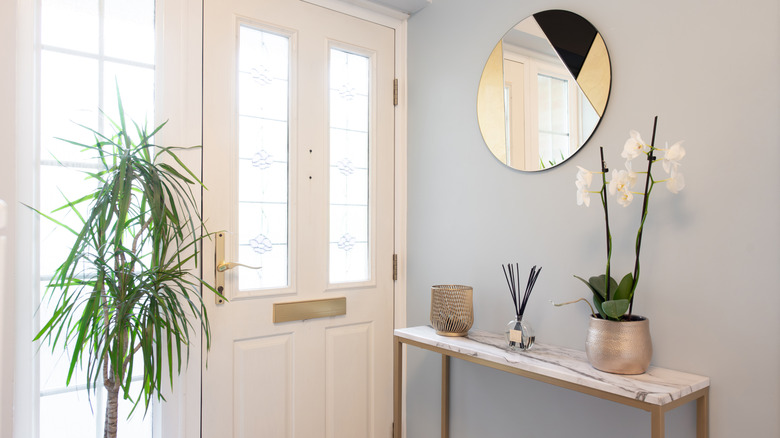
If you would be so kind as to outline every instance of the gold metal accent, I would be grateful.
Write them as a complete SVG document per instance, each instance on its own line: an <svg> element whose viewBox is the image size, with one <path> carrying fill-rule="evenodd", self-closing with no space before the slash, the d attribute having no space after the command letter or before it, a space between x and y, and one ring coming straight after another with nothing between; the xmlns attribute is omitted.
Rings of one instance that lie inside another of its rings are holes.
<svg viewBox="0 0 780 438"><path fill-rule="evenodd" d="M431 323L437 334L445 336L465 336L473 324L474 320L473 311L473 290L471 286L453 285L438 285L432 287L431 298L431 310L430 317Z"/></svg>
<svg viewBox="0 0 780 438"><path fill-rule="evenodd" d="M278 323L327 317L345 315L346 313L346 297L340 297L336 298L293 302L273 303L273 322Z"/></svg>
<svg viewBox="0 0 780 438"><path fill-rule="evenodd" d="M599 116L603 116L609 95L611 80L611 70L609 56L604 42L600 34L601 33L597 33L582 67L576 79L583 92Z"/></svg>
<svg viewBox="0 0 780 438"><path fill-rule="evenodd" d="M398 96L399 92L398 87L398 80L397 78L393 80L393 102L394 106L398 106Z"/></svg>
<svg viewBox="0 0 780 438"><path fill-rule="evenodd" d="M399 280L398 279L398 256L397 254L393 254L393 264L392 273L393 271L392 279L395 281Z"/></svg>
<svg viewBox="0 0 780 438"><path fill-rule="evenodd" d="M402 438L403 427L402 420L402 414L403 406L402 402L403 388L403 344L398 336L394 336L393 355L393 434L393 438Z"/></svg>
<svg viewBox="0 0 780 438"><path fill-rule="evenodd" d="M218 292L224 296L226 291L225 286L225 272L228 270L239 266L251 269L261 269L261 266L251 266L234 262L229 262L225 260L225 244L226 232L217 232L215 240L215 285ZM224 300L218 296L215 296L215 300L216 304L224 304Z"/></svg>
<svg viewBox="0 0 780 438"><path fill-rule="evenodd" d="M582 385L561 380L480 358L415 341L394 335L394 421L400 425L395 431L395 438L402 438L402 402L403 392L401 367L403 363L403 343L441 354L446 357L452 357L553 385L585 394L637 408L651 413L651 430L652 438L664 438L664 417L666 412L695 400L697 401L697 438L709 438L709 387L703 388L664 405L656 405L629 397L614 394ZM442 379L442 395L449 394L449 380ZM448 438L448 429L442 428L442 438Z"/></svg>
<svg viewBox="0 0 780 438"><path fill-rule="evenodd" d="M478 122L483 137L490 151L501 161L506 163L506 139L504 91L503 52L503 42L499 41L488 58L479 83L477 102Z"/></svg>
<svg viewBox="0 0 780 438"><path fill-rule="evenodd" d="M611 321L591 316L587 334L585 350L589 361L593 367L601 371L617 374L635 375L644 373L649 367L653 351L649 328L649 320L643 317L639 320L629 321Z"/></svg>
<svg viewBox="0 0 780 438"><path fill-rule="evenodd" d="M221 262L224 261L225 255L225 232L217 232L215 239L215 287L220 294L225 295L225 276L224 271L220 271L218 267ZM217 295L215 295L215 300L216 304L224 304L224 299Z"/></svg>
<svg viewBox="0 0 780 438"><path fill-rule="evenodd" d="M217 266L217 272L224 272L230 269L237 267L243 267L256 270L263 268L260 266L251 266L240 263L221 261Z"/></svg>
<svg viewBox="0 0 780 438"><path fill-rule="evenodd" d="M447 355L442 355L441 395L441 433L442 437L449 437L449 410L450 364L450 357Z"/></svg>

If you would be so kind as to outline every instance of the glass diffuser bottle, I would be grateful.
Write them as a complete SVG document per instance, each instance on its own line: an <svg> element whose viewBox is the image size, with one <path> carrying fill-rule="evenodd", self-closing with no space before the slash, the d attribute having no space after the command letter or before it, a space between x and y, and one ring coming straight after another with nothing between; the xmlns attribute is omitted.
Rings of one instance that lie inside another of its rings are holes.
<svg viewBox="0 0 780 438"><path fill-rule="evenodd" d="M523 320L522 315L518 316L507 324L505 332L506 339L509 346L509 350L516 351L523 351L531 349L535 340L535 334L533 329L530 324Z"/></svg>
<svg viewBox="0 0 780 438"><path fill-rule="evenodd" d="M521 296L519 292L520 288L519 267L519 263L513 267L510 263L508 268L502 265L514 306L516 317L507 324L505 332L506 339L509 351L522 351L529 350L533 345L535 341L535 332L529 323L523 319L525 309L529 298L541 269L534 266L531 270L525 290L524 294Z"/></svg>

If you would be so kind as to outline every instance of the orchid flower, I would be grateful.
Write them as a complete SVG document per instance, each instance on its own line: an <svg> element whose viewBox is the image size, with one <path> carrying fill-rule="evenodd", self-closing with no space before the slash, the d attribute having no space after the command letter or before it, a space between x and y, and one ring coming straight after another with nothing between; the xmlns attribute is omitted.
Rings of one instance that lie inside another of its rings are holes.
<svg viewBox="0 0 780 438"><path fill-rule="evenodd" d="M585 182L579 179L575 182L577 189L577 205L579 206L585 204L586 207L589 207L590 201L590 192Z"/></svg>
<svg viewBox="0 0 780 438"><path fill-rule="evenodd" d="M685 187L685 183L684 178L682 173L677 170L677 166L671 167L671 173L670 177L665 180L667 189L672 193L676 194Z"/></svg>
<svg viewBox="0 0 780 438"><path fill-rule="evenodd" d="M632 161L628 159L625 163L625 166L628 173L629 186L633 188L636 183L638 178L637 173L638 172L633 171L632 166Z"/></svg>
<svg viewBox="0 0 780 438"><path fill-rule="evenodd" d="M619 192L628 192L635 183L636 181L636 173L632 172L629 170L613 170L611 180L608 184L608 188L610 195L614 195Z"/></svg>
<svg viewBox="0 0 780 438"><path fill-rule="evenodd" d="M625 142L623 152L622 150L621 156L626 159L631 160L635 158L645 152L645 148L646 146L638 132L634 130L630 130L630 138Z"/></svg>
<svg viewBox="0 0 780 438"><path fill-rule="evenodd" d="M593 172L590 171L580 166L577 166L579 170L576 177L576 181L582 181L585 187L589 188L592 182Z"/></svg>
<svg viewBox="0 0 780 438"><path fill-rule="evenodd" d="M680 165L679 161L684 157L686 152L682 145L682 141L678 141L670 147L663 149L665 152L662 162L664 170L668 173L672 173L672 169L676 169Z"/></svg>
<svg viewBox="0 0 780 438"><path fill-rule="evenodd" d="M633 196L634 197L632 192L626 188L623 188L625 189L619 191L619 194L617 198L617 202L624 207L630 205L633 200Z"/></svg>

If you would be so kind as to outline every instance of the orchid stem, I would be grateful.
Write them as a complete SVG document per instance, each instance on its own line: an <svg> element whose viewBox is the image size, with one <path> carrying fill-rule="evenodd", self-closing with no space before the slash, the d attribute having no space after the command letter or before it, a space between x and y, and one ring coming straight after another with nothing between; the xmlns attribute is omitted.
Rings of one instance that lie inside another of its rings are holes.
<svg viewBox="0 0 780 438"><path fill-rule="evenodd" d="M648 203L652 177L651 173L652 165L655 160L654 151L654 145L656 134L658 116L655 116L653 126L650 148L647 158L648 162L647 173L645 185L642 213L640 225L637 236L636 247L636 255L632 286L630 296L630 302L628 315L628 319L631 319L633 309L634 293L637 285L640 272L640 250L644 224L647 216Z"/></svg>
<svg viewBox="0 0 780 438"><path fill-rule="evenodd" d="M602 175L602 188L600 192L605 215L605 216L607 259L606 268L605 291L605 301L610 301L610 263L612 250L608 211L606 185L606 175L608 171L604 158L603 147L600 147Z"/></svg>

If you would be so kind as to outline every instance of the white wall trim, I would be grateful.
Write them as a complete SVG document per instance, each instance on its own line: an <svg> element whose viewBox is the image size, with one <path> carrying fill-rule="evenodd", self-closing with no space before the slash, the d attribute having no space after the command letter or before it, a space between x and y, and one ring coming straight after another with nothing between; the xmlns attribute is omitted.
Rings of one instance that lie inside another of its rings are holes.
<svg viewBox="0 0 780 438"><path fill-rule="evenodd" d="M407 32L408 24L405 19L396 29L396 77L398 81L398 104L396 108L395 135L395 246L398 257L398 276L395 287L395 315L394 328L405 328L407 324L407 234L408 230L407 159L408 84L407 75L407 53L408 47ZM404 352L402 367L402 385L406 388L407 376L407 354ZM402 391L402 425L406 424L406 391ZM406 427L402 431L402 437L406 437Z"/></svg>
<svg viewBox="0 0 780 438"><path fill-rule="evenodd" d="M157 20L161 20L157 37L156 74L156 124L168 120L168 124L161 134L161 144L169 145L190 146L202 144L202 18L203 0L165 0L158 3ZM202 342L201 336L195 335L191 339L189 362L183 366L180 376L174 375L173 389L163 388L166 402L155 404L154 438L180 437L200 437ZM202 160L201 150L179 152L179 156L194 173L201 174Z"/></svg>
<svg viewBox="0 0 780 438"><path fill-rule="evenodd" d="M359 18L374 23L397 29L398 30L397 26L408 19L409 14L384 6L364 0L301 0L301 1L324 7L341 13Z"/></svg>
<svg viewBox="0 0 780 438"><path fill-rule="evenodd" d="M37 416L38 404L35 400L39 391L38 366L32 360L38 344L33 343L34 327L38 326L36 318L29 319L37 307L39 295L37 252L38 217L31 211L16 204L16 215L14 260L8 265L9 271L15 273L14 290L16 320L14 338L16 343L14 351L13 431L13 436L19 438L36 437L38 433ZM33 206L38 205L37 171L39 158L38 121L35 109L39 79L37 50L37 37L36 2L17 0L16 21L16 73L15 82L16 132L15 138L17 175L15 179L17 202Z"/></svg>

